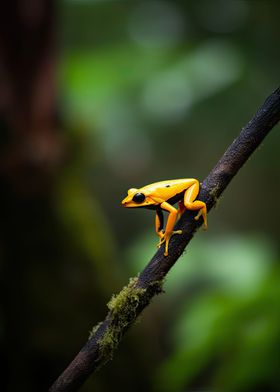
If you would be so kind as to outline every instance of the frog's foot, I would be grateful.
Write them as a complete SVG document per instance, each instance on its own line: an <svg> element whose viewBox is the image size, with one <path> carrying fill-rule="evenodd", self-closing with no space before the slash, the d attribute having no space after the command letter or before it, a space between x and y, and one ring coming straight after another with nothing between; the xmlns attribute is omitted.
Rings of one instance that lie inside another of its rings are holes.
<svg viewBox="0 0 280 392"><path fill-rule="evenodd" d="M164 241L164 232L165 234L164 230L160 230L162 231L157 232L157 236L158 235L160 239L157 245L157 248L159 248Z"/></svg>
<svg viewBox="0 0 280 392"><path fill-rule="evenodd" d="M163 234L158 244L158 249L164 242L165 244L165 249L164 256L167 256L168 254L168 249L170 238L175 234L182 234L182 230L175 230L177 231L173 231L170 233L163 233Z"/></svg>
<svg viewBox="0 0 280 392"><path fill-rule="evenodd" d="M203 208L201 208L198 213L195 217L194 219L197 221L202 215L204 223L203 225L203 229L206 230L207 230L208 225L207 224L207 215Z"/></svg>

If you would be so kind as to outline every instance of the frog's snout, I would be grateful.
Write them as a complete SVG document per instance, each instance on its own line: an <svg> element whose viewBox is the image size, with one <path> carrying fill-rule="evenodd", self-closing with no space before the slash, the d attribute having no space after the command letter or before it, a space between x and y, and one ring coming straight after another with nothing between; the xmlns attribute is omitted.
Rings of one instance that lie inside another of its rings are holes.
<svg viewBox="0 0 280 392"><path fill-rule="evenodd" d="M130 199L128 196L124 198L121 203L124 207L127 207L129 203L131 200L128 199Z"/></svg>

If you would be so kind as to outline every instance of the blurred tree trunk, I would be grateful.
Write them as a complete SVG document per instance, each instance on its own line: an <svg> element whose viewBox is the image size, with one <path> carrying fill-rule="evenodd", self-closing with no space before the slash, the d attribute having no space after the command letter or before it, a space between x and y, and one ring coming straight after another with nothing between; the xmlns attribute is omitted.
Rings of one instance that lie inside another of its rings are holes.
<svg viewBox="0 0 280 392"><path fill-rule="evenodd" d="M58 134L55 118L55 59L54 36L54 8L53 1L47 0L18 0L10 2L6 1L1 7L0 22L1 37L0 46L0 96L1 144L1 176L17 191L29 194L42 190L48 183L57 166L61 150L61 141Z"/></svg>
<svg viewBox="0 0 280 392"><path fill-rule="evenodd" d="M1 384L1 390L13 391L18 390L33 390L37 380L41 378L41 386L44 371L38 362L38 369L34 368L34 360L30 346L32 340L31 333L36 315L32 314L31 298L32 294L32 285L36 285L36 277L30 282L30 266L36 263L35 258L48 248L43 242L41 229L48 218L49 206L49 198L55 174L59 165L62 151L62 141L58 131L55 107L55 79L54 16L54 2L47 0L16 0L2 2L0 16L0 189L0 228L1 232L0 243L1 276L6 278L1 281L3 306L2 323L3 358L5 358L4 374Z"/></svg>

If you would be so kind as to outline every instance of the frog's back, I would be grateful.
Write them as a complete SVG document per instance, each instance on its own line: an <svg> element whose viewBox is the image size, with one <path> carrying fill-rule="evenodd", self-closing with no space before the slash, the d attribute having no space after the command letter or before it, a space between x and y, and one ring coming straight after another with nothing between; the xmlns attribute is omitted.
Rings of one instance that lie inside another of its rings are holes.
<svg viewBox="0 0 280 392"><path fill-rule="evenodd" d="M193 183L198 180L192 179L178 179L176 180L167 180L154 183L148 185L143 187L144 188L139 189L139 192L143 192L146 195L152 195L170 203L173 204L177 202L184 197L183 196L186 189L188 189Z"/></svg>
<svg viewBox="0 0 280 392"><path fill-rule="evenodd" d="M148 185L141 188L141 190L146 191L152 191L163 190L166 188L170 188L170 192L173 188L174 190L174 194L181 192L188 188L190 184L197 180L191 178L187 179L186 177L186 179L166 180L153 183Z"/></svg>

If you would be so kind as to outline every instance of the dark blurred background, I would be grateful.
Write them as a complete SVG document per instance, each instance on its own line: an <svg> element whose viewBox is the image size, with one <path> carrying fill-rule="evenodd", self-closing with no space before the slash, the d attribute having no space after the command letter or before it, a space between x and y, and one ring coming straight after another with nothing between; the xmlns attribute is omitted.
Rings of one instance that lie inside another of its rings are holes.
<svg viewBox="0 0 280 392"><path fill-rule="evenodd" d="M155 251L154 214L150 211L121 209L120 202L128 188L141 186L159 180L189 177L204 178L227 147L263 101L279 84L280 54L279 1L164 1L17 0L1 4L0 24L0 253L2 300L0 326L3 366L1 391L44 391L53 382L85 342L93 325L104 318L108 299L141 270ZM217 207L210 215L208 232L198 234L169 275L165 285L166 294L155 299L138 324L126 335L114 358L81 388L82 392L97 391L201 392L206 391L236 392L279 391L280 347L279 188L279 153L280 137L278 124L226 190Z"/></svg>

